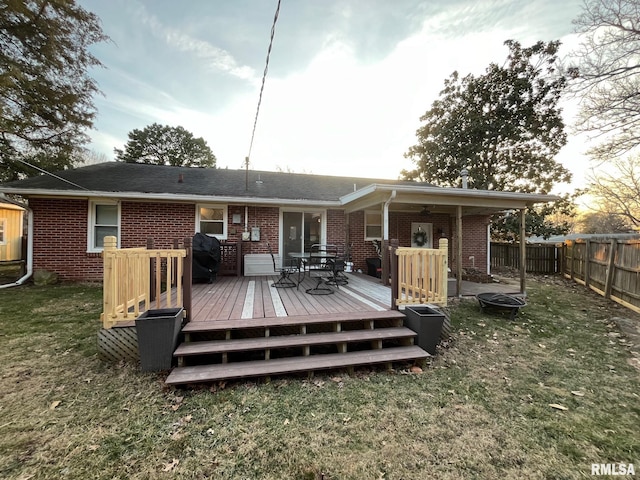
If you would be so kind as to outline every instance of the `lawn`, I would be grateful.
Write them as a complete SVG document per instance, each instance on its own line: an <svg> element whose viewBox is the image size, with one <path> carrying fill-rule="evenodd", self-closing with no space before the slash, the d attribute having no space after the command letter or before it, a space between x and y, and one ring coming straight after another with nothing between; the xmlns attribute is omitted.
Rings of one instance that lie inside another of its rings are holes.
<svg viewBox="0 0 640 480"><path fill-rule="evenodd" d="M640 373L632 364L631 343L619 332L614 317L628 317L640 322L637 315L579 286L554 278L529 280L529 304L514 321L480 313L476 300L456 301L450 307L454 335L420 374L401 365L394 371L359 369L353 376L340 372L257 381L210 385L195 390L166 388L163 375L139 373L135 365L101 363L95 348L102 289L91 285L27 286L0 291L0 478L13 479L350 479L560 479L591 478L591 463L631 463L640 471Z"/></svg>

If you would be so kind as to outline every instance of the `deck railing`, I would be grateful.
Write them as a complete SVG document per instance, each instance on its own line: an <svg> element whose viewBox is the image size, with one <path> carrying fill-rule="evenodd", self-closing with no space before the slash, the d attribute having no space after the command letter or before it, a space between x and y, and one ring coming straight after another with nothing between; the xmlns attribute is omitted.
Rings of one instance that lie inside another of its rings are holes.
<svg viewBox="0 0 640 480"><path fill-rule="evenodd" d="M117 249L117 237L109 236L104 239L103 259L104 269L103 298L103 311L101 318L104 328L110 328L120 323L132 321L145 311L150 309L155 301L155 308L183 307L183 260L187 255L187 249L157 249L137 248Z"/></svg>
<svg viewBox="0 0 640 480"><path fill-rule="evenodd" d="M396 277L392 279L393 298L392 300L394 309L399 305L416 304L430 304L446 306L447 302L448 270L448 239L440 239L438 249L391 247L392 273L397 272Z"/></svg>

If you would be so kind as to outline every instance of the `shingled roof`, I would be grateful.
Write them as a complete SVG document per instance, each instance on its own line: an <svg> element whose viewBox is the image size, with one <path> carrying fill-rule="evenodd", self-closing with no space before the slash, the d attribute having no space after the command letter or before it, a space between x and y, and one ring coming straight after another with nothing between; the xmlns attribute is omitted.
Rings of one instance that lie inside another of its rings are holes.
<svg viewBox="0 0 640 480"><path fill-rule="evenodd" d="M64 181L45 174L0 185L1 191L28 194L54 192L59 194L88 192L121 193L124 198L130 193L165 194L188 198L195 196L210 197L214 196L265 199L302 200L328 202L339 201L340 197L372 184L433 186L429 184L395 180L332 176L263 171L163 166L114 162L113 161L54 173Z"/></svg>

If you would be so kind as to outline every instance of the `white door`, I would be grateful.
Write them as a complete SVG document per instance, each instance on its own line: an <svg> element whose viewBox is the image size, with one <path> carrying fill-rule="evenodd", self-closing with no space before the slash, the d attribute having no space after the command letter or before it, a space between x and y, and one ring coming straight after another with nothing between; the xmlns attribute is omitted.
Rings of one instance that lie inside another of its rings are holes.
<svg viewBox="0 0 640 480"><path fill-rule="evenodd" d="M412 222L411 227L411 246L414 248L433 248L433 227L432 223L420 222Z"/></svg>

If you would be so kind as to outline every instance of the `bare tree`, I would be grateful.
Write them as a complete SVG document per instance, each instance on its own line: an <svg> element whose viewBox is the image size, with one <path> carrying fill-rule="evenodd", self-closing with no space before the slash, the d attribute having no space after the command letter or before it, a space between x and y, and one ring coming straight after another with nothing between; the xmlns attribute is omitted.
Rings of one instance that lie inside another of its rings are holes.
<svg viewBox="0 0 640 480"><path fill-rule="evenodd" d="M640 144L640 0L585 0L582 14L574 21L577 32L581 34L582 42L579 49L571 55L578 61L569 70L574 78L573 87L582 98L582 107L575 126L581 131L591 133L600 143L589 152L595 159L606 160L621 156Z"/></svg>
<svg viewBox="0 0 640 480"><path fill-rule="evenodd" d="M592 234L628 233L632 229L628 221L622 217L605 212L595 211L582 214L577 220L576 225L580 233Z"/></svg>
<svg viewBox="0 0 640 480"><path fill-rule="evenodd" d="M588 192L593 199L597 211L610 215L618 216L636 228L640 227L640 156L624 158L612 161L613 170L609 172L599 171L590 175Z"/></svg>

